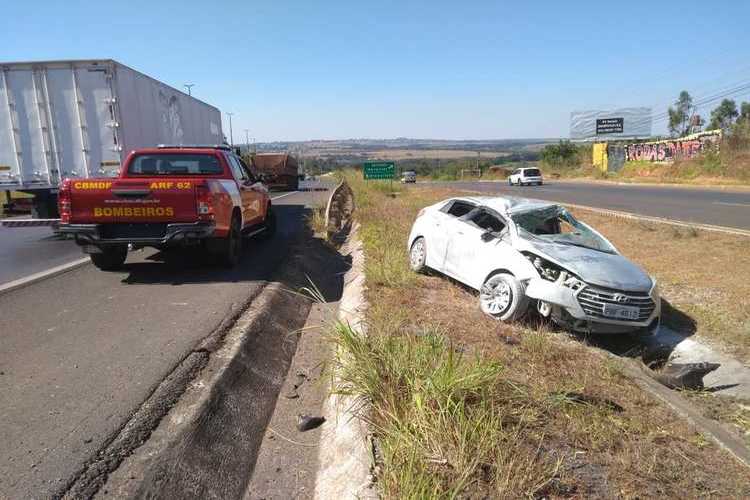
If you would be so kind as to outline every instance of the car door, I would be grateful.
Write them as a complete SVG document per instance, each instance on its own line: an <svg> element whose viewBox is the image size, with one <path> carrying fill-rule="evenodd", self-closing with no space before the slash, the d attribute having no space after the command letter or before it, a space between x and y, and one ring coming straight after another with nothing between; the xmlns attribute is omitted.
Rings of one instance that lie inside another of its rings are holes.
<svg viewBox="0 0 750 500"><path fill-rule="evenodd" d="M231 154L227 154L226 157L229 163L234 177L237 182L239 187L242 205L241 209L243 217L243 228L257 224L262 222L260 197L261 195L253 186L253 181L250 177L249 173L243 168L236 157Z"/></svg>
<svg viewBox="0 0 750 500"><path fill-rule="evenodd" d="M465 215L475 208L476 204L463 200L452 200L434 213L430 222L432 226L427 243L429 249L427 253L427 265L433 269L444 272L446 254L449 241L452 237L452 233L455 229L455 223L460 217Z"/></svg>
<svg viewBox="0 0 750 500"><path fill-rule="evenodd" d="M504 238L507 233L507 225L503 218L493 211L485 207L477 207L475 210L455 221L456 227L448 247L446 261L446 270L457 279L470 286L477 289L481 286L486 270L494 266L493 263L500 254L496 251L499 245L505 245Z"/></svg>

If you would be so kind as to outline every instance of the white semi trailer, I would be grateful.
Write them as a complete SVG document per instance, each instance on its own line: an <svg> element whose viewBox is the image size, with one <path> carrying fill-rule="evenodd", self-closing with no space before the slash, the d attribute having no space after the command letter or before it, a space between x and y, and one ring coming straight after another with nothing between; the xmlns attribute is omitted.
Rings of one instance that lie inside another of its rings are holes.
<svg viewBox="0 0 750 500"><path fill-rule="evenodd" d="M222 144L221 112L216 108L113 60L76 60L72 61L24 62L0 63L0 191L20 191L33 194L35 217L46 218L57 217L57 189L64 178L82 178L116 176L121 163L130 150L162 144Z"/></svg>

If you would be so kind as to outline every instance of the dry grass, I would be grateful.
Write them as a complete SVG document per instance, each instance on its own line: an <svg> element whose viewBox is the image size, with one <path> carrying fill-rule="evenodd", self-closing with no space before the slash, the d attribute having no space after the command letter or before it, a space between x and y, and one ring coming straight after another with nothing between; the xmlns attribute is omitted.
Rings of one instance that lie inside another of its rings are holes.
<svg viewBox="0 0 750 500"><path fill-rule="evenodd" d="M552 498L746 497L750 495L750 472L642 391L624 375L618 363L531 320L517 326L498 323L480 313L474 293L443 277L415 275L408 271L405 242L412 221L421 207L450 196L447 191L419 189L392 198L351 176L367 261L369 338L344 327L337 337L348 356L344 390L362 397L376 431L382 459L379 481L385 498L489 497L493 498L544 497Z"/></svg>

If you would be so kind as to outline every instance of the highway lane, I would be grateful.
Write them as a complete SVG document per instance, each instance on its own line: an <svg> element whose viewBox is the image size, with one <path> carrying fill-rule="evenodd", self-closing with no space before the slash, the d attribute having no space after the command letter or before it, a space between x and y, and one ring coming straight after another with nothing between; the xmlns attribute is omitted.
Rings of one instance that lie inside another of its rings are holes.
<svg viewBox="0 0 750 500"><path fill-rule="evenodd" d="M149 249L130 253L124 271L106 273L88 265L0 296L0 444L0 498L44 498L56 491L119 429L173 367L191 351L198 341L214 330L233 304L238 304L259 289L283 260L291 242L303 231L306 205L325 202L327 192L274 193L279 226L277 236L269 241L250 241L239 267L233 271L206 264L199 254L180 252L163 262L164 255Z"/></svg>
<svg viewBox="0 0 750 500"><path fill-rule="evenodd" d="M0 285L33 274L79 259L84 256L76 244L71 240L61 238L53 234L50 227L7 228L0 226ZM324 184L316 182L302 182L300 188L323 188ZM287 196L290 192L272 192L271 197L281 199Z"/></svg>
<svg viewBox="0 0 750 500"><path fill-rule="evenodd" d="M53 267L73 261L82 257L82 253L73 241L60 238L54 235L50 227L10 228L0 227L0 285Z"/></svg>
<svg viewBox="0 0 750 500"><path fill-rule="evenodd" d="M744 229L750 229L750 191L687 187L628 185L601 183L550 181L541 186L511 187L505 182L456 181L458 182L424 182L416 185L439 185L447 187L477 191L489 195L513 195L547 200L565 203L572 203L697 223Z"/></svg>

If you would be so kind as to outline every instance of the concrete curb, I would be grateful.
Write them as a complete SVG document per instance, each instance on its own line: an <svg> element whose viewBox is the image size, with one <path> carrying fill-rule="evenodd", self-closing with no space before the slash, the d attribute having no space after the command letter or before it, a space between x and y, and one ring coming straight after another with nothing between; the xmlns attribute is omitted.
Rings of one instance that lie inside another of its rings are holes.
<svg viewBox="0 0 750 500"><path fill-rule="evenodd" d="M226 334L223 344L209 358L197 378L191 382L179 401L159 424L147 442L123 463L105 485L104 495L133 498L240 498L246 487L254 466L255 452L260 445L267 421L273 412L277 396L296 348L297 337L295 333L303 324L311 305L309 299L286 289L279 283L268 284Z"/></svg>
<svg viewBox="0 0 750 500"><path fill-rule="evenodd" d="M664 386L638 367L637 363L632 360L622 360L626 373L643 389L661 401L697 430L705 434L744 465L750 467L750 450L740 437L734 435L724 428L720 423L703 416L700 412L679 394ZM608 353L608 355L618 359L623 359L618 357Z"/></svg>
<svg viewBox="0 0 750 500"><path fill-rule="evenodd" d="M320 438L321 446L319 450L319 468L316 481L314 498L318 500L380 498L373 486L371 474L373 463L372 444L366 424L352 412L357 402L355 398L331 394L323 405L323 414L329 424L324 428ZM347 243L342 248L342 253L352 256L351 268L345 275L343 292L339 306L339 320L359 330L364 329L364 313L366 306L364 295L365 284L364 267L364 253L361 242L356 235L358 227L356 223L351 232Z"/></svg>
<svg viewBox="0 0 750 500"><path fill-rule="evenodd" d="M51 268L4 284L0 285L0 295L31 285L38 282L76 269L90 263L90 259L86 257L74 261Z"/></svg>

